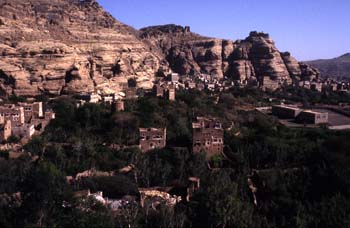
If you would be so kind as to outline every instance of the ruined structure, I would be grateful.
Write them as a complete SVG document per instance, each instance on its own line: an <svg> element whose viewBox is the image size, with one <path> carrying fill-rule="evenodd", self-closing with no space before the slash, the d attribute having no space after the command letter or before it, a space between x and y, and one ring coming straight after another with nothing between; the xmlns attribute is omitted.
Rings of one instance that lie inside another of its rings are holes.
<svg viewBox="0 0 350 228"><path fill-rule="evenodd" d="M190 200L194 194L194 193L200 189L200 178L196 177L189 177L188 180L189 186L187 188L187 192L186 201L189 202L190 202Z"/></svg>

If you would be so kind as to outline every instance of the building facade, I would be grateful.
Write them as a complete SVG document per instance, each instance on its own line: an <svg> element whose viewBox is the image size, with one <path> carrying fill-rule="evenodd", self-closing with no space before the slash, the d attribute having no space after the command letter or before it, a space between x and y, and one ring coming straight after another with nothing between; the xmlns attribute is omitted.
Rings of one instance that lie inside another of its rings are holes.
<svg viewBox="0 0 350 228"><path fill-rule="evenodd" d="M42 102L36 102L34 103L18 103L18 106L13 104L8 105L0 106L0 122L2 134L1 138L5 139L12 135L19 138L24 138L29 139L35 134L36 130L41 130L42 132L52 119L55 119L55 112L49 111L43 112L43 106ZM10 127L8 126L10 123Z"/></svg>
<svg viewBox="0 0 350 228"><path fill-rule="evenodd" d="M160 84L156 84L154 88L155 93L156 97L163 97L165 92L165 91L164 87Z"/></svg>
<svg viewBox="0 0 350 228"><path fill-rule="evenodd" d="M296 107L283 105L275 105L273 106L272 107L272 114L280 118L287 119L293 119L295 118L300 114L302 110Z"/></svg>
<svg viewBox="0 0 350 228"><path fill-rule="evenodd" d="M218 154L222 154L224 147L224 131L221 122L213 118L197 117L197 122L192 123L193 133L193 153L206 152L208 158Z"/></svg>
<svg viewBox="0 0 350 228"><path fill-rule="evenodd" d="M165 147L166 145L166 128L141 128L139 129L140 133L140 148L143 153L156 149L161 149Z"/></svg>
<svg viewBox="0 0 350 228"><path fill-rule="evenodd" d="M35 132L35 128L34 124L24 124L20 126L18 126L12 129L12 135L13 135L19 138L25 138L29 139L33 136Z"/></svg>
<svg viewBox="0 0 350 228"><path fill-rule="evenodd" d="M303 111L298 115L297 120L297 122L305 124L314 124L318 125L323 124L328 124L328 113L324 112L320 112L305 110L307 111Z"/></svg>
<svg viewBox="0 0 350 228"><path fill-rule="evenodd" d="M4 122L7 121L11 121L12 129L13 129L16 127L23 125L25 122L24 108L22 107L18 107L14 105L6 105L0 107L0 116L4 118L2 118Z"/></svg>
<svg viewBox="0 0 350 228"><path fill-rule="evenodd" d="M171 101L175 101L176 99L176 90L174 85L170 85L168 89L168 99Z"/></svg>
<svg viewBox="0 0 350 228"><path fill-rule="evenodd" d="M24 111L24 115L25 121L26 123L30 122L33 118L41 118L44 116L43 111L43 103L41 102L35 102L33 103L19 103L19 106L23 107Z"/></svg>

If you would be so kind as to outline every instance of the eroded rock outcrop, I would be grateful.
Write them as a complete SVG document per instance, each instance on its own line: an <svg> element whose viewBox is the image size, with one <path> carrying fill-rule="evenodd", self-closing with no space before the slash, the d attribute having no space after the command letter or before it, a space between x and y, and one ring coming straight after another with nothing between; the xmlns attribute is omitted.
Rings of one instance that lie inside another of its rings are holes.
<svg viewBox="0 0 350 228"><path fill-rule="evenodd" d="M176 72L182 74L210 73L218 75L219 77L223 77L224 73L222 68L223 58L223 41L219 39L204 37L194 33L190 32L189 27L183 27L175 25L167 25L163 26L155 26L141 29L141 38L151 43L155 50L163 52L171 68Z"/></svg>
<svg viewBox="0 0 350 228"><path fill-rule="evenodd" d="M317 71L304 64L300 64L288 53L282 53L277 49L273 40L266 33L251 32L249 36L244 40L233 41L204 37L194 33L190 32L189 27L184 27L173 25L159 26L149 27L141 29L141 38L146 40L159 50L163 52L172 70L181 74L194 74L199 73L212 74L216 75L220 78L227 76L236 80L247 80L254 78L259 81L263 81L263 77L268 77L272 80L279 81L284 81L290 83L294 80L307 79L318 76Z"/></svg>
<svg viewBox="0 0 350 228"><path fill-rule="evenodd" d="M25 1L19 0L0 0L0 74L2 89L9 93L14 92L18 95L27 95L32 96L43 92L57 95L63 92L70 93L91 91L98 87L104 87L108 86L118 90L121 84L126 83L128 78L135 77L141 87L151 88L154 75L162 64L166 63L162 62L163 56L152 53L148 45L141 41L138 37L138 31L119 22L101 8L98 3L92 0L29 0Z"/></svg>

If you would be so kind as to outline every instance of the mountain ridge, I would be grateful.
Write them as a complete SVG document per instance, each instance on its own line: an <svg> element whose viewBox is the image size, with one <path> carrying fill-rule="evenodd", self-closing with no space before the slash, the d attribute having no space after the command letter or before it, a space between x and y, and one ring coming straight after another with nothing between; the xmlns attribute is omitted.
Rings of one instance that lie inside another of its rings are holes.
<svg viewBox="0 0 350 228"><path fill-rule="evenodd" d="M341 56L330 59L322 59L307 61L305 63L310 65L319 69L322 78L331 78L339 80L350 80L350 53L346 53L342 55Z"/></svg>

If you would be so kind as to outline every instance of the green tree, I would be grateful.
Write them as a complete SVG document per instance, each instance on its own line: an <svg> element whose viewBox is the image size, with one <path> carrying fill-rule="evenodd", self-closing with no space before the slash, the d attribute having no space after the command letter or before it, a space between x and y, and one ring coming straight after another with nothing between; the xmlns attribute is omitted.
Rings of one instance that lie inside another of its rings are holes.
<svg viewBox="0 0 350 228"><path fill-rule="evenodd" d="M24 224L33 225L41 227L53 226L55 223L55 217L60 216L64 199L64 195L67 188L66 182L64 177L56 167L52 163L46 162L40 162L33 166L29 171L21 184L21 192L23 199L23 203L20 211L23 213L23 218L25 219Z"/></svg>

